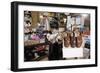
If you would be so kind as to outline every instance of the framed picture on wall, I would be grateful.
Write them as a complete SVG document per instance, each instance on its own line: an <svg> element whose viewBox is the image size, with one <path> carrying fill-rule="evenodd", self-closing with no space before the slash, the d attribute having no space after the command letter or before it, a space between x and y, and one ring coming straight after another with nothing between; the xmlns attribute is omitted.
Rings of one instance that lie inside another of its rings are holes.
<svg viewBox="0 0 100 73"><path fill-rule="evenodd" d="M57 4L43 3L23 2L11 2L11 70L14 71L22 71L39 70L56 69L71 68L84 67L88 67L97 66L97 7L95 6L91 6L73 5Z"/></svg>

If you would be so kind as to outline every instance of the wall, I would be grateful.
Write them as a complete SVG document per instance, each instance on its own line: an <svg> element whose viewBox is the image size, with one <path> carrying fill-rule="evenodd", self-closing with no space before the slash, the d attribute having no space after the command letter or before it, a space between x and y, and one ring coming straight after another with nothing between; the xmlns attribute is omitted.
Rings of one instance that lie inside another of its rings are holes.
<svg viewBox="0 0 100 73"><path fill-rule="evenodd" d="M10 67L10 52L11 54L10 49L10 28L11 30L10 23L11 20L10 15L11 17L10 10L10 2L14 0L1 0L0 5L0 73L11 73L10 69L9 71ZM100 7L99 3L100 5L100 0L21 0L24 1L31 1L38 2L53 3L58 3L67 4L71 4L86 5L92 5L96 6L94 5L98 6L99 11L98 13L100 13ZM51 73L51 72L53 73L58 72L62 72L67 73L65 72L70 73L81 73L79 72L84 73L88 73L86 72L90 73L92 72L96 73L100 72L99 67L100 69L100 66L96 67L86 68L81 68L67 69L53 70L47 71L49 70L41 71L36 71L36 73L41 73L39 72L43 73L47 73L47 72ZM100 34L98 34L98 37L100 37ZM98 58L98 62L100 59L100 58ZM100 51L99 47L98 50L99 51ZM97 26L100 27L100 25ZM99 32L100 30L100 29L98 30ZM100 38L98 39L99 41L100 39ZM97 54L100 55L100 53ZM32 71L29 72L32 73ZM100 16L99 14L97 15ZM97 18L100 19L99 17ZM100 22L100 20L99 22L98 25ZM17 1L19 0L15 0Z"/></svg>

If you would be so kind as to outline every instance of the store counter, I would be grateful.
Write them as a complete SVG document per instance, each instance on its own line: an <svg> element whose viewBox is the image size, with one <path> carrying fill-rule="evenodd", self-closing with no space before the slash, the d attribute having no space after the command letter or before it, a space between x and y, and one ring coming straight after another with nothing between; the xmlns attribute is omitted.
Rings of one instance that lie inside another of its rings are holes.
<svg viewBox="0 0 100 73"><path fill-rule="evenodd" d="M81 57L83 57L83 48L75 48L69 47L67 48L63 47L63 57L66 58Z"/></svg>
<svg viewBox="0 0 100 73"><path fill-rule="evenodd" d="M79 57L83 57L85 55L83 55L85 40L84 42L84 38L82 38L83 41L81 47L77 48L78 47L71 48L73 47L64 47L63 45L63 58L70 58Z"/></svg>

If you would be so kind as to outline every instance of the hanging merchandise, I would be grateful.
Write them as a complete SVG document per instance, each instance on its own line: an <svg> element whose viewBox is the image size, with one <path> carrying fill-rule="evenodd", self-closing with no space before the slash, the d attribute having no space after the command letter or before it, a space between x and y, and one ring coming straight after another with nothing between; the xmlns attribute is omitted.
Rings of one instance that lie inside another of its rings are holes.
<svg viewBox="0 0 100 73"><path fill-rule="evenodd" d="M66 26L67 30L71 30L71 16L67 16L67 25Z"/></svg>
<svg viewBox="0 0 100 73"><path fill-rule="evenodd" d="M41 26L44 26L43 30L50 30L49 21L48 13L44 12L46 13L42 13L44 14L40 16L40 20L41 18L40 22Z"/></svg>
<svg viewBox="0 0 100 73"><path fill-rule="evenodd" d="M50 30L49 21L47 17L46 20L46 30Z"/></svg>
<svg viewBox="0 0 100 73"><path fill-rule="evenodd" d="M24 39L25 41L29 40L29 35L24 35Z"/></svg>
<svg viewBox="0 0 100 73"><path fill-rule="evenodd" d="M27 22L23 25L26 27L30 27L31 26L31 22L29 21L25 21Z"/></svg>
<svg viewBox="0 0 100 73"><path fill-rule="evenodd" d="M71 18L71 23L72 25L76 24L76 18L74 17Z"/></svg>
<svg viewBox="0 0 100 73"><path fill-rule="evenodd" d="M31 35L32 40L39 40L41 39L37 36L39 35L34 34Z"/></svg>
<svg viewBox="0 0 100 73"><path fill-rule="evenodd" d="M76 24L79 24L77 25L81 24L81 18L82 17L78 16L76 18Z"/></svg>

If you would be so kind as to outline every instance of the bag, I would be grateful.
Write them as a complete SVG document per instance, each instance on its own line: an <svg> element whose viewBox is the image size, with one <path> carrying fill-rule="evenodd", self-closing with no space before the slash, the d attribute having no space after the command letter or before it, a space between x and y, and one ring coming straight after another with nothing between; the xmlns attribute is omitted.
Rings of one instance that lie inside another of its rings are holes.
<svg viewBox="0 0 100 73"><path fill-rule="evenodd" d="M77 43L76 47L79 47L77 48L81 47L82 43L82 36L78 36L77 39Z"/></svg>
<svg viewBox="0 0 100 73"><path fill-rule="evenodd" d="M67 36L68 37L64 37L64 45L65 47L69 47L70 45L70 38Z"/></svg>

